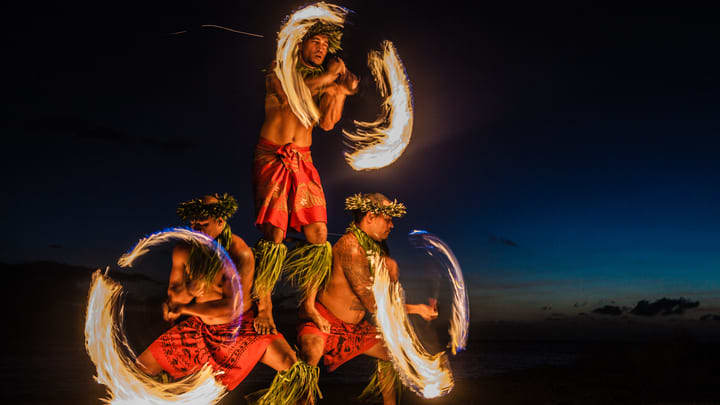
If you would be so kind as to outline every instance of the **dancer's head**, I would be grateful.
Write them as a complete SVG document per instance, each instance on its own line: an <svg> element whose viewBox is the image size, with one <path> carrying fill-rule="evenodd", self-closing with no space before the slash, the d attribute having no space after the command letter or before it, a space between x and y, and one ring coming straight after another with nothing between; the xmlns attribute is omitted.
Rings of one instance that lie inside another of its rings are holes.
<svg viewBox="0 0 720 405"><path fill-rule="evenodd" d="M222 194L216 193L184 202L178 205L177 212L178 216L185 222L189 222L192 229L205 234L214 239L218 237L224 230L228 219L234 214L237 209L237 203L233 197L227 194Z"/></svg>
<svg viewBox="0 0 720 405"><path fill-rule="evenodd" d="M326 35L319 34L303 41L301 51L302 60L306 64L312 66L320 66L324 62L328 49L328 39Z"/></svg>
<svg viewBox="0 0 720 405"><path fill-rule="evenodd" d="M318 22L311 27L303 38L300 47L300 55L304 63L310 66L320 66L324 61L327 53L335 54L340 48L340 44L342 32L339 26L332 24Z"/></svg>
<svg viewBox="0 0 720 405"><path fill-rule="evenodd" d="M392 219L402 217L406 212L405 205L396 201L391 201L384 195L380 193L373 193L369 194L357 194L347 198L345 202L346 210L350 211L357 226L370 236L374 240L379 242L387 239L394 226Z"/></svg>
<svg viewBox="0 0 720 405"><path fill-rule="evenodd" d="M177 208L177 214L183 222L188 222L195 231L201 232L211 238L216 239L219 245L228 250L233 237L226 221L237 211L237 202L233 197L227 194L216 193L180 203ZM222 270L225 264L219 255L211 249L202 246L202 244L193 243L190 250L187 265L189 283L187 288L195 296L201 295L206 287L212 283L218 272Z"/></svg>

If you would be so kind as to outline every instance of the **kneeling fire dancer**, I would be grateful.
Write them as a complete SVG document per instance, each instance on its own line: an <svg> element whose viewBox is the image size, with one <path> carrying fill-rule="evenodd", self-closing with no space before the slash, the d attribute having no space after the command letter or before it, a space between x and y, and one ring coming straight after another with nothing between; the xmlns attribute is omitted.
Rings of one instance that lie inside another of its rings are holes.
<svg viewBox="0 0 720 405"><path fill-rule="evenodd" d="M374 272L368 257L377 254L384 257L392 280L398 280L398 267L396 262L390 258L386 240L394 226L391 219L401 217L407 212L405 206L378 193L370 194L357 194L346 199L345 207L354 217L346 232L332 248L333 260L331 273L325 284L320 288L315 305L318 312L331 326L327 333L309 320L298 327L298 336L302 358L315 367L321 358L329 371L333 371L349 360L361 354L367 355L378 359L377 371L361 397L382 396L384 404L395 404L399 387L397 376L376 326L365 319L367 314L373 314L383 309L377 308L372 289ZM408 305L404 308L409 313L417 314L427 321L437 317L436 307L424 304Z"/></svg>
<svg viewBox="0 0 720 405"><path fill-rule="evenodd" d="M161 376L166 373L175 380L198 371L207 363L217 372L216 377L228 390L232 390L245 378L259 361L279 371L272 385L285 384L313 371L312 367L297 359L295 353L281 334L263 327L261 323L256 323L258 309L251 297L254 272L254 257L252 251L239 236L233 234L227 221L238 208L234 198L226 194L214 194L184 202L178 206L177 213L182 220L190 223L192 228L216 240L228 253L238 272L202 247L180 243L173 250L167 300L163 305L163 315L166 321L174 322L184 315L189 316L157 338L136 360L140 369L152 376ZM306 386L306 395L318 387Z"/></svg>

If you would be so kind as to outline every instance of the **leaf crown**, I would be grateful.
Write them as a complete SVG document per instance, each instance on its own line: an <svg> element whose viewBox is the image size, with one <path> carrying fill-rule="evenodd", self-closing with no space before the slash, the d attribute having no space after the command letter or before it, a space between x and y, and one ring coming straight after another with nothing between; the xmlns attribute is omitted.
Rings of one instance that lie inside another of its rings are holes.
<svg viewBox="0 0 720 405"><path fill-rule="evenodd" d="M396 199L388 204L384 204L383 202L377 202L371 199L367 195L359 194L359 193L346 198L345 203L345 210L352 211L371 212L377 214L381 213L392 217L399 218L405 215L407 211L405 205Z"/></svg>
<svg viewBox="0 0 720 405"><path fill-rule="evenodd" d="M204 220L208 218L219 218L226 220L233 216L239 207L234 197L226 193L221 194L216 193L211 195L219 201L213 203L204 203L202 198L197 198L180 203L177 208L176 212L179 218L185 222L190 222L196 220Z"/></svg>

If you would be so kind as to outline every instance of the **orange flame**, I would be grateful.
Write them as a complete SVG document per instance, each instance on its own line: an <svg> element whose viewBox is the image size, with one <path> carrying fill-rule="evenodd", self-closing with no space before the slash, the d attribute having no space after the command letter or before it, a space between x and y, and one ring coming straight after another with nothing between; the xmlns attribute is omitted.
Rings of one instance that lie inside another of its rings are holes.
<svg viewBox="0 0 720 405"><path fill-rule="evenodd" d="M401 284L391 280L383 258L376 254L370 257L370 262L374 272L374 280L372 288L377 307L376 316L377 324L394 365L404 385L425 398L432 398L448 394L455 384L449 367L447 356L444 351L433 355L427 352L422 345L408 319L405 309L405 296Z"/></svg>
<svg viewBox="0 0 720 405"><path fill-rule="evenodd" d="M95 378L97 382L106 386L109 396L103 402L116 405L137 404L170 405L216 404L226 393L225 387L215 380L215 373L209 365L205 365L200 371L183 379L169 383L160 383L140 370L135 363L136 356L129 344L122 328L124 308L120 300L122 293L122 287L98 270L93 275L88 301L85 326L85 347L96 368L97 374ZM178 228L156 233L140 240L134 248L119 259L119 264L124 267L130 267L134 260L148 252L149 248L172 239L179 239L199 243L221 258L227 266L236 267L223 248L206 235L183 228Z"/></svg>
<svg viewBox="0 0 720 405"><path fill-rule="evenodd" d="M438 237L425 231L419 230L413 230L409 235L411 242L424 249L426 253L435 258L440 260L441 264L447 269L453 293L452 316L450 320L449 334L451 339L449 344L453 356L459 351L464 350L467 342L469 330L469 309L468 298L461 267L456 257L448 245Z"/></svg>
<svg viewBox="0 0 720 405"><path fill-rule="evenodd" d="M299 49L298 45L310 27L317 22L323 22L343 26L347 10L335 5L320 2L301 9L291 15L281 29L278 35L278 42L276 56L275 72L288 99L289 106L296 116L307 129L319 120L320 113L312 98L310 91L303 79L296 69L298 61Z"/></svg>
<svg viewBox="0 0 720 405"><path fill-rule="evenodd" d="M392 43L385 40L382 45L383 52L371 51L368 57L368 63L383 101L381 115L373 122L353 121L357 127L356 133L342 130L354 151L345 153L346 160L351 167L356 170L365 170L378 169L389 165L399 158L409 143L412 132L413 122L413 115L412 96L405 69Z"/></svg>
<svg viewBox="0 0 720 405"><path fill-rule="evenodd" d="M213 370L207 365L199 372L179 381L166 384L159 383L138 369L135 363L135 355L129 345L121 327L124 309L119 300L123 288L98 270L93 275L87 308L85 328L85 343L87 351L96 368L97 374L94 379L107 387L109 397L101 400L106 403L117 405L136 404L140 403L157 405L174 404L216 404L225 393L225 387L215 381Z"/></svg>

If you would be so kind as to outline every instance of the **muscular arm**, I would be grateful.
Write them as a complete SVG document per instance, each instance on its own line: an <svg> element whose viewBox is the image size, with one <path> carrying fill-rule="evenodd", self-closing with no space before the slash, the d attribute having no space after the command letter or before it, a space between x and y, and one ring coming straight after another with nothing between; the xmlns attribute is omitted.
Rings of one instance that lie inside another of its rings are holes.
<svg viewBox="0 0 720 405"><path fill-rule="evenodd" d="M234 259L239 273L242 289L244 302L240 304L244 311L250 303L251 292L255 275L255 260L253 252L242 239L236 236L232 249L232 255ZM258 333L277 333L272 316L272 310L271 293L265 295L257 300L257 306L258 314L254 323L254 327Z"/></svg>
<svg viewBox="0 0 720 405"><path fill-rule="evenodd" d="M320 105L319 107L321 115L319 125L323 130L327 131L331 130L340 119L342 115L344 104L347 94L337 84L333 84L324 92L320 100Z"/></svg>
<svg viewBox="0 0 720 405"><path fill-rule="evenodd" d="M428 321L434 319L438 316L437 309L432 306L424 304L405 304L405 309L408 314L415 314L419 315L424 319ZM399 282L399 269L396 261L390 258L386 258L385 262L391 281L395 282Z"/></svg>
<svg viewBox="0 0 720 405"><path fill-rule="evenodd" d="M347 70L343 75L340 76L337 82L332 84L326 89L321 98L319 107L321 115L319 125L322 129L327 131L331 130L334 126L341 118L346 96L353 94L357 91L358 81L357 77Z"/></svg>
<svg viewBox="0 0 720 405"><path fill-rule="evenodd" d="M243 300L249 302L250 292L254 278L255 268L255 259L252 250L239 237L235 237L235 240L231 249L231 255L236 265L240 279L240 283L242 288Z"/></svg>
<svg viewBox="0 0 720 405"><path fill-rule="evenodd" d="M373 282L369 270L368 260L356 240L349 238L345 238L334 247L334 253L338 255L338 262L351 288L360 301L363 307L369 312L374 314L376 311L376 304L372 289Z"/></svg>
<svg viewBox="0 0 720 405"><path fill-rule="evenodd" d="M312 95L316 95L330 85L333 84L338 77L338 73L329 71L314 77L308 78L304 80L305 84L308 86Z"/></svg>
<svg viewBox="0 0 720 405"><path fill-rule="evenodd" d="M331 68L327 71L317 76L306 78L304 81L313 96L315 96L337 80L340 74L344 72L345 68L343 63L335 61L331 63ZM278 77L274 71L275 62L269 67L269 72L266 76L266 95L273 96L277 99L277 106L282 107L288 107L288 102L286 94Z"/></svg>
<svg viewBox="0 0 720 405"><path fill-rule="evenodd" d="M185 245L179 244L174 249L172 255L172 264L167 293L168 295L168 301L171 305L178 304L185 304L190 302L194 298L188 291L186 287L186 276L185 267L187 263L189 255L189 248Z"/></svg>
<svg viewBox="0 0 720 405"><path fill-rule="evenodd" d="M331 85L342 75L346 75L346 68L344 62L339 58L331 58L328 62L326 71L316 76L304 79L305 84L307 85L312 95L314 96L321 92L326 90L326 87Z"/></svg>
<svg viewBox="0 0 720 405"><path fill-rule="evenodd" d="M237 318L240 314L241 310L240 293L240 285L239 278L232 268L225 267L218 275L221 280L216 280L222 283L222 295L219 299L200 303L196 302L179 305L176 310L177 313L182 314L198 316L210 320L214 323L227 323Z"/></svg>
<svg viewBox="0 0 720 405"><path fill-rule="evenodd" d="M341 58L331 59L326 72L303 80L313 96L319 95L320 99L319 103L320 117L319 126L326 131L331 130L341 117L345 99L348 95L356 93L358 82L357 77L347 70ZM274 64L270 67L270 72L266 76L266 102L265 106L266 112L270 110L284 110L289 108L287 96L283 89L279 79L273 70Z"/></svg>
<svg viewBox="0 0 720 405"><path fill-rule="evenodd" d="M287 97L282 87L280 80L271 68L270 72L266 76L266 108L285 108L289 107Z"/></svg>

